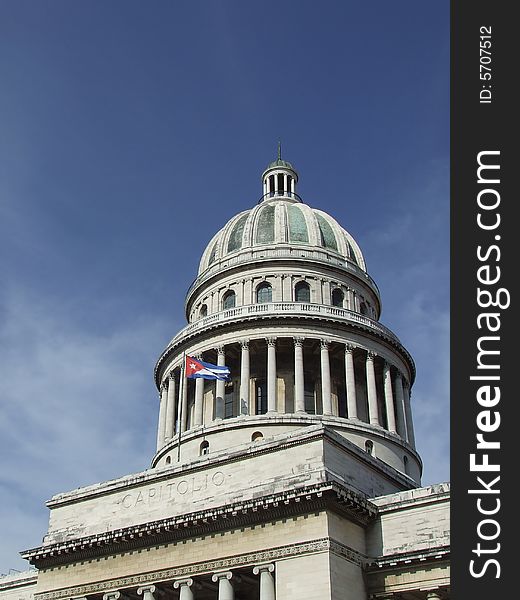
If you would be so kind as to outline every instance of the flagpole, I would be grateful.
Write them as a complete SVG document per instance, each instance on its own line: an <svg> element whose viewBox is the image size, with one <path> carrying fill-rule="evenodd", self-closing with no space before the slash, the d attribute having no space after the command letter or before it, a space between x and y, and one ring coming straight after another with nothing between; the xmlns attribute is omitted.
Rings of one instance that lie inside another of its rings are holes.
<svg viewBox="0 0 520 600"><path fill-rule="evenodd" d="M179 398L178 407L178 417L177 421L178 431L178 441L177 462L180 462L181 434L182 436L182 419L183 415L182 413L184 397L184 386L186 385L185 376L186 354L187 353L183 352L183 358L181 367L180 382Z"/></svg>

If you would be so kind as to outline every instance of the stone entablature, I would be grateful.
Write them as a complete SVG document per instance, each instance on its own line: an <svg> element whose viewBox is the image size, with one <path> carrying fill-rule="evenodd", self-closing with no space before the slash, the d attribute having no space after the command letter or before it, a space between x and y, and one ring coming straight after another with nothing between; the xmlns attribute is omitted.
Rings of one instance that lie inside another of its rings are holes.
<svg viewBox="0 0 520 600"><path fill-rule="evenodd" d="M352 521L364 526L376 517L377 509L371 502L361 495L335 482L324 482L314 485L252 499L245 502L238 502L195 512L84 537L74 537L69 540L48 544L22 552L23 556L41 568L124 551L196 537L202 535L206 536L219 531L255 525L265 522L327 509L332 509L348 515Z"/></svg>
<svg viewBox="0 0 520 600"><path fill-rule="evenodd" d="M43 541L45 546L165 519L184 515L199 510L208 510L235 503L251 501L269 494L296 493L299 488L328 483L338 484L361 496L375 496L414 486L413 481L376 459L367 462L363 452L337 434L320 427L302 429L281 439L268 440L258 448L253 444L239 448L233 453L208 456L176 468L157 469L103 484L73 491L54 498L48 503L51 512L48 533Z"/></svg>

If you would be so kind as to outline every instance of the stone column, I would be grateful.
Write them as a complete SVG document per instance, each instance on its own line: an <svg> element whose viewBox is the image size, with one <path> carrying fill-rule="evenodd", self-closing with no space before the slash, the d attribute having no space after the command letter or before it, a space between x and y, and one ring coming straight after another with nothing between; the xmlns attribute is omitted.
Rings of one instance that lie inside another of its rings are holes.
<svg viewBox="0 0 520 600"><path fill-rule="evenodd" d="M284 194L285 194L289 191L288 188L288 177L286 173L284 175Z"/></svg>
<svg viewBox="0 0 520 600"><path fill-rule="evenodd" d="M212 577L212 582L218 582L218 600L234 600L234 590L231 580L232 576L232 572L227 571L223 572L215 573Z"/></svg>
<svg viewBox="0 0 520 600"><path fill-rule="evenodd" d="M225 393L225 380L216 380L215 395L215 419L223 419L225 415L224 416ZM217 349L217 366L225 366L225 353L224 346L218 346Z"/></svg>
<svg viewBox="0 0 520 600"><path fill-rule="evenodd" d="M323 283L322 292L323 304L330 305L332 304L331 295L331 288L330 281L326 280L325 279Z"/></svg>
<svg viewBox="0 0 520 600"><path fill-rule="evenodd" d="M240 280L240 286L239 288L240 292L238 306L242 306L246 305L245 296L245 279Z"/></svg>
<svg viewBox="0 0 520 600"><path fill-rule="evenodd" d="M163 383L160 389L160 399L159 420L158 424L157 445L157 452L164 445L165 435L166 417L167 395L167 387L165 383Z"/></svg>
<svg viewBox="0 0 520 600"><path fill-rule="evenodd" d="M204 379L199 377L195 379L195 398L194 415L193 424L195 427L203 425L203 407L204 385Z"/></svg>
<svg viewBox="0 0 520 600"><path fill-rule="evenodd" d="M250 395L249 391L250 385L250 366L249 343L246 339L241 342L241 368L240 391L240 400L239 415L242 414L247 415L249 411L249 407Z"/></svg>
<svg viewBox="0 0 520 600"><path fill-rule="evenodd" d="M383 378L384 376L384 385L385 405L387 418L388 428L389 432L397 433L396 425L396 421L392 388L391 375L391 371L389 363L388 364L385 360Z"/></svg>
<svg viewBox="0 0 520 600"><path fill-rule="evenodd" d="M404 394L402 376L399 370L396 375L395 382L396 403L397 423L397 429L398 433L404 441L408 441L408 437L405 413Z"/></svg>
<svg viewBox="0 0 520 600"><path fill-rule="evenodd" d="M325 340L321 340L321 376L322 398L322 411L324 415L332 415L331 381L330 374L329 344L329 342Z"/></svg>
<svg viewBox="0 0 520 600"><path fill-rule="evenodd" d="M155 600L155 598L154 594L156 591L156 586L152 585L144 585L146 586L142 586L137 589L137 594L143 596L143 600Z"/></svg>
<svg viewBox="0 0 520 600"><path fill-rule="evenodd" d="M354 297L354 293L352 289L351 288L347 288L347 308L352 311L356 310L355 309Z"/></svg>
<svg viewBox="0 0 520 600"><path fill-rule="evenodd" d="M276 356L276 338L267 338L267 408L269 413L277 412L276 393L277 379Z"/></svg>
<svg viewBox="0 0 520 600"><path fill-rule="evenodd" d="M174 588L180 590L179 600L193 600L194 596L192 590L190 589L193 584L193 579L189 578L185 578L187 579L178 580L174 582Z"/></svg>
<svg viewBox="0 0 520 600"><path fill-rule="evenodd" d="M354 361L353 355L354 347L350 344L345 344L345 363L346 383L347 405L347 415L349 419L358 419L357 407L356 388L355 380Z"/></svg>
<svg viewBox="0 0 520 600"><path fill-rule="evenodd" d="M176 384L174 375L173 371L169 374L168 383L168 390L166 412L165 439L171 439L173 436L175 431L176 405Z"/></svg>
<svg viewBox="0 0 520 600"><path fill-rule="evenodd" d="M182 397L178 400L182 403L181 406L182 413L181 420L180 429L183 433L187 430L188 416L188 381L184 374L184 379L181 385L182 391Z"/></svg>
<svg viewBox="0 0 520 600"><path fill-rule="evenodd" d="M378 412L377 393L374 364L375 354L369 351L367 354L366 365L367 387L368 404L369 414L369 420L370 424L380 426L379 416Z"/></svg>
<svg viewBox="0 0 520 600"><path fill-rule="evenodd" d="M295 362L295 377L294 400L294 412L305 412L304 383L303 347L303 338L294 338Z"/></svg>
<svg viewBox="0 0 520 600"><path fill-rule="evenodd" d="M410 391L408 383L405 381L403 386L404 394L404 398L405 416L407 428L408 437L408 441L414 449L415 447L415 440L414 433L413 420L410 401Z"/></svg>
<svg viewBox="0 0 520 600"><path fill-rule="evenodd" d="M253 572L256 575L260 575L260 600L276 600L275 585L273 574L274 570L274 564L262 564L254 567Z"/></svg>
<svg viewBox="0 0 520 600"><path fill-rule="evenodd" d="M278 174L276 173L273 178L274 178L274 191L275 195L277 195L278 189Z"/></svg>

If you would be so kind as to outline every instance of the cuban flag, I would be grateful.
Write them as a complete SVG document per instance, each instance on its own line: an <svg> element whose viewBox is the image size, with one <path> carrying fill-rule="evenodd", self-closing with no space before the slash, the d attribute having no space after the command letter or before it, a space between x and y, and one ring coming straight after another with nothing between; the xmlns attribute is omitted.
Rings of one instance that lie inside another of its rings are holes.
<svg viewBox="0 0 520 600"><path fill-rule="evenodd" d="M230 376L230 369L226 366L219 366L201 361L189 356L186 356L186 378L200 378L212 380L228 380Z"/></svg>

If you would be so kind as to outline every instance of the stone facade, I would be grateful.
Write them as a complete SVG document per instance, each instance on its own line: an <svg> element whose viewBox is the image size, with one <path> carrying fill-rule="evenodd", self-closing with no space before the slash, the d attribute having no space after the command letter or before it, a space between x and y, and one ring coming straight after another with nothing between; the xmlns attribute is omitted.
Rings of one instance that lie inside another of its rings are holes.
<svg viewBox="0 0 520 600"><path fill-rule="evenodd" d="M0 600L13 598L115 600L143 596L143 600L247 600L400 598L406 600L449 598L449 485L420 488L422 462L415 448L411 402L415 365L396 335L378 321L381 304L378 288L368 274L359 245L332 217L303 203L296 192L298 174L281 156L263 172L263 195L258 206L235 217L212 239L202 257L198 277L187 293L186 307L187 326L173 338L156 363L155 377L159 394L157 448L150 470L54 496L49 502L50 525L41 546L22 553L39 571L0 582ZM185 379L185 356L230 368L230 380Z"/></svg>

